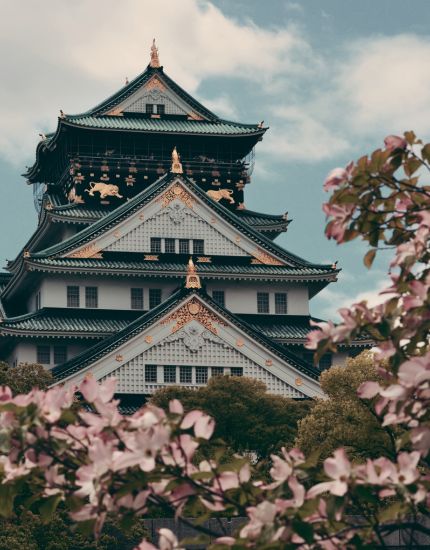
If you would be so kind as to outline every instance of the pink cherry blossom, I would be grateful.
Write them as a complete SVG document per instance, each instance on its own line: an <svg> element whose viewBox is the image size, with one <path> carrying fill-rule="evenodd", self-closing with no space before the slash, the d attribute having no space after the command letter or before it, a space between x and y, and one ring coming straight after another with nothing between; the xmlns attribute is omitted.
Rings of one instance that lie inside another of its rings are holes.
<svg viewBox="0 0 430 550"><path fill-rule="evenodd" d="M387 150L404 149L406 149L407 145L407 143L405 139L401 137L393 135L389 135L384 139L384 143Z"/></svg>

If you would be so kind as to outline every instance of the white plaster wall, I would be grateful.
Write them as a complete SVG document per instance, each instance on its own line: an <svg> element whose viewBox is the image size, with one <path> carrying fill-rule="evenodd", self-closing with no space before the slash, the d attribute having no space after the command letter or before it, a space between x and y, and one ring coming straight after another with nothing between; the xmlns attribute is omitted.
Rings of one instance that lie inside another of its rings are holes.
<svg viewBox="0 0 430 550"><path fill-rule="evenodd" d="M275 292L287 292L287 312L291 315L309 315L309 303L308 290L306 286L283 283L261 284L257 282L249 283L242 281L235 283L231 282L207 283L208 294L212 295L213 290L224 290L225 294L225 304L227 309L233 312L249 314L258 313L257 308L257 292L269 292L269 309L271 314L275 314Z"/></svg>
<svg viewBox="0 0 430 550"><path fill-rule="evenodd" d="M42 300L44 307L67 307L67 286L72 285L76 285L80 287L80 307L85 309L85 286L98 286L98 301L99 309L111 309L118 310L131 309L130 288L144 288L144 309L149 309L149 288L158 288L162 289L162 300L166 300L178 286L172 283L162 282L155 279L138 279L130 278L126 280L117 280L109 279L74 277L76 278L54 279L46 279L42 284Z"/></svg>
<svg viewBox="0 0 430 550"><path fill-rule="evenodd" d="M53 359L53 345L66 345L67 349L67 356L69 360L95 343L91 340L89 340L87 345L83 344L67 344L67 342L62 341L48 340L50 341L28 342L21 342L16 346L7 359L8 364L11 365L23 363L28 363L32 364L37 363L37 345L51 345L51 363L43 365L45 368L49 369L54 366Z"/></svg>

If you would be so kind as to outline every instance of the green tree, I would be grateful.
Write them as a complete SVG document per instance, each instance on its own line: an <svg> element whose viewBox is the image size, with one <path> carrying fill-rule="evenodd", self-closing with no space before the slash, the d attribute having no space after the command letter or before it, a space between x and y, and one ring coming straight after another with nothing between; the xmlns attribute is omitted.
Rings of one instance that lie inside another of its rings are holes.
<svg viewBox="0 0 430 550"><path fill-rule="evenodd" d="M290 399L279 396L268 394L266 387L262 382L244 377L219 376L211 378L207 386L194 390L175 387L164 388L155 393L151 400L152 403L163 408L167 408L169 400L176 398L180 400L186 410L200 409L213 417L216 421L215 438L221 438L235 451L253 450L260 457L266 456L282 444L291 446L296 436L298 421L309 412L312 405L311 401Z"/></svg>
<svg viewBox="0 0 430 550"><path fill-rule="evenodd" d="M390 457L395 455L394 439L390 429L382 427L381 423L364 401L357 396L357 390L362 382L372 380L380 380L375 368L372 353L367 350L355 358L348 359L346 366L335 366L321 374L321 386L328 398L318 400L308 415L298 421L298 431L295 443L306 455L310 455L314 450L319 450L321 460L329 456L339 447L344 447L350 457L359 460L381 456L386 456Z"/></svg>
<svg viewBox="0 0 430 550"><path fill-rule="evenodd" d="M31 392L30 391L35 387L44 390L48 388L53 381L52 374L39 364L21 364L16 367L10 367L6 362L0 362L0 386L8 386L11 388L13 395Z"/></svg>

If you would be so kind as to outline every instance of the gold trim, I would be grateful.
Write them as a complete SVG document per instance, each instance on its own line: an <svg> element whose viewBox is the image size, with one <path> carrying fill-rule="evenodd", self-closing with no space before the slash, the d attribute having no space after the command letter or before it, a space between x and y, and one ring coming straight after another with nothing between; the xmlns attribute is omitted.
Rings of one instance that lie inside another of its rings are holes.
<svg viewBox="0 0 430 550"><path fill-rule="evenodd" d="M77 258L102 258L102 255L99 248L97 247L95 243L90 243L90 244L86 246L81 249L71 253L66 257Z"/></svg>
<svg viewBox="0 0 430 550"><path fill-rule="evenodd" d="M168 317L159 323L162 325L166 325L175 320L175 324L171 328L171 333L175 333L192 320L196 320L208 330L214 334L218 333L217 328L212 324L215 323L224 326L228 325L217 315L205 307L198 299L194 297L177 310L168 316Z"/></svg>
<svg viewBox="0 0 430 550"><path fill-rule="evenodd" d="M263 264L268 265L282 266L284 263L275 258L269 254L265 251L260 249L255 250L257 251L252 252L252 254L257 260ZM255 263L257 262L251 261L251 263Z"/></svg>
<svg viewBox="0 0 430 550"><path fill-rule="evenodd" d="M154 89L159 89L157 90L163 91L166 89L165 85L155 76L142 88L146 91L150 91Z"/></svg>
<svg viewBox="0 0 430 550"><path fill-rule="evenodd" d="M267 366L271 366L273 365L273 361L271 359L267 359L265 362L266 367Z"/></svg>
<svg viewBox="0 0 430 550"><path fill-rule="evenodd" d="M159 54L158 49L155 44L155 39L154 37L153 42L151 47L150 56L150 67L154 68L158 68L160 67Z"/></svg>
<svg viewBox="0 0 430 550"><path fill-rule="evenodd" d="M303 382L301 378L299 377L297 377L295 381L295 383L297 386L301 386Z"/></svg>
<svg viewBox="0 0 430 550"><path fill-rule="evenodd" d="M202 257L197 257L197 262L200 263L211 263L211 257L204 256Z"/></svg>
<svg viewBox="0 0 430 550"><path fill-rule="evenodd" d="M186 278L185 288L190 289L200 289L201 287L200 278L196 271L196 269L192 260L192 258L190 258L188 264Z"/></svg>
<svg viewBox="0 0 430 550"><path fill-rule="evenodd" d="M167 207L173 200L178 199L191 209L193 209L195 201L189 192L183 187L177 183L173 187L169 189L162 195L157 199L157 202L161 202L163 208Z"/></svg>
<svg viewBox="0 0 430 550"><path fill-rule="evenodd" d="M159 256L157 255L144 255L144 260L151 261L157 261L159 260Z"/></svg>
<svg viewBox="0 0 430 550"><path fill-rule="evenodd" d="M144 338L145 342L149 344L151 344L153 342L153 338L152 335L146 335Z"/></svg>
<svg viewBox="0 0 430 550"><path fill-rule="evenodd" d="M123 360L123 355L119 354L117 356L116 354L115 360L118 362L122 362Z"/></svg>
<svg viewBox="0 0 430 550"><path fill-rule="evenodd" d="M240 339L237 339L236 342L236 346L239 347L243 347L244 345L244 341Z"/></svg>

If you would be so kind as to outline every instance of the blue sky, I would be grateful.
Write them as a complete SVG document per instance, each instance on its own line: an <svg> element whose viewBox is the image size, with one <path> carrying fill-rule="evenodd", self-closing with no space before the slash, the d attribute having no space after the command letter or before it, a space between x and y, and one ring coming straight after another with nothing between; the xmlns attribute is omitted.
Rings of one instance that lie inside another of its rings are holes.
<svg viewBox="0 0 430 550"><path fill-rule="evenodd" d="M385 135L413 128L422 138L429 138L430 106L430 2L426 0L305 0L301 1L259 0L170 1L116 0L42 0L22 4L7 0L0 0L3 16L0 22L0 68L2 76L0 91L0 182L3 199L0 204L0 262L13 258L32 233L37 222L30 189L20 175L33 161L39 132L53 131L60 108L69 113L80 112L99 102L122 85L126 76L132 78L146 67L152 37L156 36L165 72L222 117L248 122L264 120L270 127L263 142L257 146L253 181L246 193L247 208L279 214L287 211L293 220L287 233L277 240L284 247L314 262L338 261L343 270L338 283L331 285L311 302L313 315L334 317L336 309L363 298L374 299L375 292L382 287L387 267L380 261L370 273L362 265L363 246L357 243L339 247L325 239L322 183L328 171L380 146Z"/></svg>

